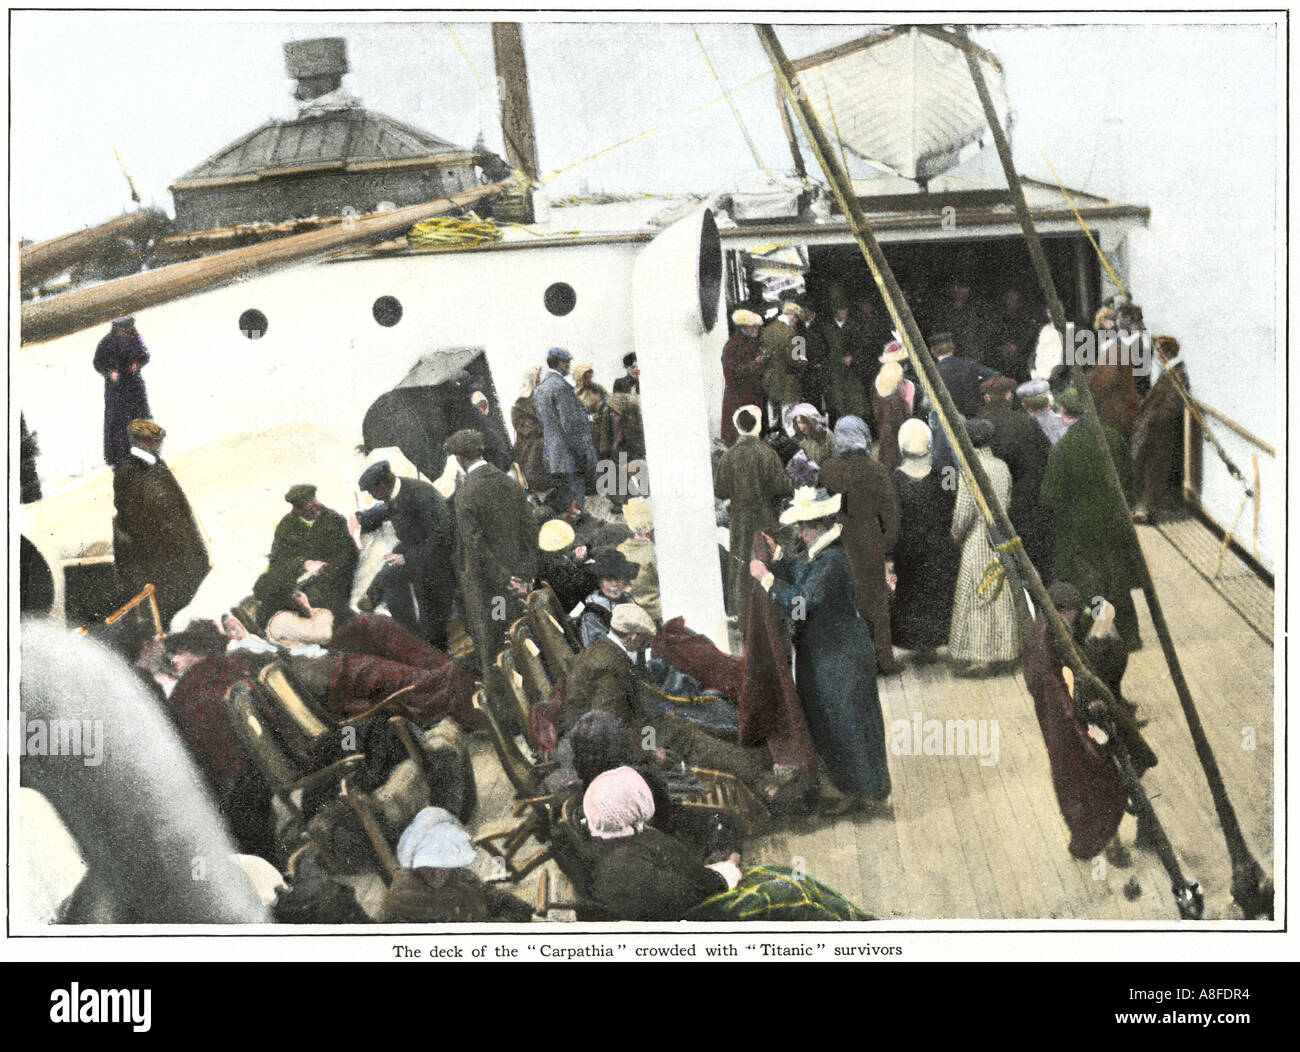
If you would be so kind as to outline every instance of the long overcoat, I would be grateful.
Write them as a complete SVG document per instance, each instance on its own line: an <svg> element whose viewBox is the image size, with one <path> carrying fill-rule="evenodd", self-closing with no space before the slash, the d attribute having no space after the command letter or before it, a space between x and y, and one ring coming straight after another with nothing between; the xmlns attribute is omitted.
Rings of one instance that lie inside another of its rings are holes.
<svg viewBox="0 0 1300 1052"><path fill-rule="evenodd" d="M191 507L175 477L160 458L151 464L133 453L119 460L113 475L115 517L113 525L115 567L122 601L135 596L148 582L153 584L165 629L173 616L191 601L211 568L207 546Z"/></svg>
<svg viewBox="0 0 1300 1052"><path fill-rule="evenodd" d="M829 492L843 494L842 505L836 519L842 526L842 544L852 570L856 609L870 624L877 657L885 668L892 664L892 652L889 601L890 592L885 577L886 554L894 549L900 530L900 507L896 486L887 469L864 452L833 459L823 465L820 480Z"/></svg>
<svg viewBox="0 0 1300 1052"><path fill-rule="evenodd" d="M1044 508L1051 511L1055 541L1055 577L1075 585L1089 608L1097 595L1105 598L1116 607L1115 628L1131 650L1140 645L1139 627L1131 590L1141 585L1137 554L1132 549L1125 508L1109 482L1098 445L1085 421L1075 422L1051 451L1044 479L1041 497ZM1133 487L1132 467L1127 447L1118 432L1107 426L1104 430L1126 499L1131 499Z"/></svg>
<svg viewBox="0 0 1300 1052"><path fill-rule="evenodd" d="M758 530L773 530L778 523L777 501L793 492L793 485L776 452L762 438L746 435L721 457L714 483L714 493L717 498L731 501L728 571L726 575L726 605L730 613L743 616L750 591L749 560L754 535Z"/></svg>
<svg viewBox="0 0 1300 1052"><path fill-rule="evenodd" d="M875 661L870 630L854 606L853 578L844 549L833 541L812 557L784 558L772 566L776 579L768 595L783 615L791 621L795 639L796 684L805 719L818 756L835 786L845 794L882 800L891 792L884 723L877 691Z"/></svg>
<svg viewBox="0 0 1300 1052"><path fill-rule="evenodd" d="M589 466L594 465L598 458L593 441L590 420L575 391L559 373L552 370L545 375L533 396L543 435L543 458L546 471L553 474L580 474Z"/></svg>

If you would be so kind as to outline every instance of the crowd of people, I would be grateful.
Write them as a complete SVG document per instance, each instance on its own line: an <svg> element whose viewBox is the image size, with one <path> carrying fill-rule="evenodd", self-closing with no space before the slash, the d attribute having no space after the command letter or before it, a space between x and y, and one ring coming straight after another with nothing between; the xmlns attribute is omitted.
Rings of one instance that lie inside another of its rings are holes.
<svg viewBox="0 0 1300 1052"><path fill-rule="evenodd" d="M726 506L725 601L745 650L738 660L664 614L659 593L651 503L633 492L593 493L598 467L614 458L645 463L636 355L629 355L611 393L561 347L528 371L511 412L513 447L487 423L446 437L448 487L397 474L386 460L370 464L356 483L374 502L350 518L323 506L308 481L289 488L264 572L223 619L172 628L210 568L193 512L160 454L165 431L149 417L138 368L149 360L133 327L116 323L95 359L106 380L105 452L114 467L114 557L123 597L153 584L165 637L139 646L135 665L174 718L245 851L274 858L270 788L238 744L221 702L231 687L278 660L319 706L341 720L366 717L377 704L424 730L448 718L470 734L484 729L473 700L533 591L546 586L568 618L579 652L546 711L553 735L523 731L561 759L562 784L583 803L587 893L610 918L678 919L747 882L789 879L742 870L736 846L690 829L664 785L668 772L696 765L736 775L777 815L878 814L892 791L877 678L945 649L959 676L991 675L1040 665L1046 644L1036 626L1025 640L1009 587L987 594L986 573L997 558L970 487L905 352L873 314L833 289L830 318L818 325L811 303L785 300L770 321L742 307L724 351L723 429L714 494ZM1139 647L1135 606L1136 554L1060 355L1017 293L1008 292L1001 312L983 311L957 279L930 345L977 455L1041 576L1076 590L1081 639L1105 609L1103 658ZM1139 403L1136 370L1112 361L1093 367L1089 381L1129 500L1139 479L1144 518L1159 508L1178 402L1167 375L1187 384L1174 339L1156 339L1164 376ZM464 876L466 834L449 808L407 828L397 854L440 862L392 887L393 916L434 920L444 904L457 918L519 915ZM359 542L387 525L397 543L371 580L358 580ZM1099 313L1096 324L1141 325L1140 309L1125 305ZM835 893L807 884L803 898L825 910ZM474 390L472 408L489 417L487 397Z"/></svg>

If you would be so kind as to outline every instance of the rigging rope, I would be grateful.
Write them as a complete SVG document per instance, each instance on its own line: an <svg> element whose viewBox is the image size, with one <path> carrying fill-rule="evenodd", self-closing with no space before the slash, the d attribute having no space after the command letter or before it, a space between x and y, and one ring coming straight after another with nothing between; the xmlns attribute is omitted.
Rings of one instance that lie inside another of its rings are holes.
<svg viewBox="0 0 1300 1052"><path fill-rule="evenodd" d="M692 26L692 30L707 69L723 92L729 107L758 167L763 170L769 181L774 181L773 174L764 161L734 100L732 94L726 87L711 60L697 27Z"/></svg>
<svg viewBox="0 0 1300 1052"><path fill-rule="evenodd" d="M724 95L699 105L670 120L617 142L594 153L546 174L540 181L544 185L549 183L573 170L623 147L658 134L706 109L728 100L728 96ZM732 91L729 95L734 96L768 80L773 75L768 72L751 79Z"/></svg>

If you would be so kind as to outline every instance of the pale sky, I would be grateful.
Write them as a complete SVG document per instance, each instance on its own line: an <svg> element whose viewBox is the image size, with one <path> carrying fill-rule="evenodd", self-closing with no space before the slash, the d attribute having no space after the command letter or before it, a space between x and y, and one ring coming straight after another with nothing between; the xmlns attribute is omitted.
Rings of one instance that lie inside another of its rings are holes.
<svg viewBox="0 0 1300 1052"><path fill-rule="evenodd" d="M1246 376L1280 377L1281 148L1284 114L1279 15L1221 14L1083 14L1070 24L982 26L972 37L1000 57L1016 118L1012 132L1017 168L1027 175L1051 180L1040 144L1067 185L1153 210L1149 227L1132 234L1120 266L1153 331L1178 334L1199 394L1271 442L1282 438L1281 383L1224 383L1219 373L1227 345ZM115 145L148 203L172 211L168 185L186 171L267 119L295 116L281 47L285 41L328 35L346 36L351 70L343 85L371 108L468 147L482 131L490 147L501 149L489 28L485 19L445 25L409 13L338 15L288 21L280 14L19 11L11 15L11 238L43 239L106 220L131 206L113 150ZM546 189L560 195L582 190L716 192L755 167L727 105L716 105L655 135L570 169L584 158L719 97L687 15L607 15L526 21L523 30L541 168L567 171ZM771 69L751 25L734 16L696 14L693 19L726 86L734 89ZM782 172L791 165L769 78L736 98L765 165ZM785 25L772 16L787 52L795 58L882 27L819 14L820 25ZM1002 184L991 147L966 168ZM1227 484L1220 514L1230 521L1238 490Z"/></svg>

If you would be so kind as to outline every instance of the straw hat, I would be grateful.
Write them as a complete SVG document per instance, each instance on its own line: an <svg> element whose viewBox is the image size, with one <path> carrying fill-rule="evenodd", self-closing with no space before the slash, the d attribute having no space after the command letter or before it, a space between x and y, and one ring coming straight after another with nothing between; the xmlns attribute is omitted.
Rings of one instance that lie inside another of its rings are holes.
<svg viewBox="0 0 1300 1052"><path fill-rule="evenodd" d="M760 315L750 310L741 308L734 311L731 317L732 322L738 327L743 327L760 326L764 323Z"/></svg>
<svg viewBox="0 0 1300 1052"><path fill-rule="evenodd" d="M885 346L884 351L878 359L881 363L901 362L907 358L907 352L901 343L895 340L890 342Z"/></svg>
<svg viewBox="0 0 1300 1052"><path fill-rule="evenodd" d="M653 516L651 503L648 499L641 497L633 497L624 505L623 514L626 524L634 533L648 531L653 525Z"/></svg>
<svg viewBox="0 0 1300 1052"><path fill-rule="evenodd" d="M544 523L539 531L538 546L540 550L548 552L555 552L563 550L573 543L575 536L572 526L563 520L559 519L553 519Z"/></svg>

